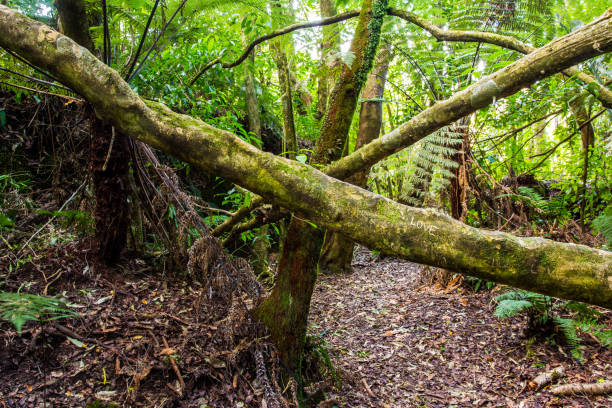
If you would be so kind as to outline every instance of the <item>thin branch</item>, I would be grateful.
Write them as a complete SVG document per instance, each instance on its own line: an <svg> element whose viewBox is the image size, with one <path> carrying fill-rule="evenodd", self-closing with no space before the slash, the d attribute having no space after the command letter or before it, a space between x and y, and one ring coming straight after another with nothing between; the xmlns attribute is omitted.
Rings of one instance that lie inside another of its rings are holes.
<svg viewBox="0 0 612 408"><path fill-rule="evenodd" d="M84 100L79 98L72 97L64 95L47 92L40 90L19 85L7 82L1 81L0 80L0 84L29 91L32 92L50 96L58 97L72 101L84 102Z"/></svg>
<svg viewBox="0 0 612 408"><path fill-rule="evenodd" d="M17 76L27 79L31 81L49 86L57 87L57 88L70 92L74 92L74 91L68 88L54 83L39 79L20 73L0 66L0 71L4 71Z"/></svg>
<svg viewBox="0 0 612 408"><path fill-rule="evenodd" d="M536 50L536 48L526 44L513 37L494 33L475 31L445 30L438 27L434 24L410 12L396 9L390 7L388 14L397 17L414 24L427 31L431 34L439 41L464 42L473 42L486 43L517 51L523 54L528 54ZM591 85L594 89L587 88L589 92L601 101L602 105L609 109L612 109L612 92L594 78L580 71L574 66L563 71L563 74L570 77L575 77L586 84ZM598 23L599 19L590 24Z"/></svg>
<svg viewBox="0 0 612 408"><path fill-rule="evenodd" d="M169 26L180 11L184 6L188 0L183 0L170 18L162 28L159 34L156 38L153 43L149 48L144 56L140 62L138 67L134 73L129 77L127 82L129 82L140 73L145 66L145 62L146 62L150 54L155 48L160 39L162 38L166 31Z"/></svg>
<svg viewBox="0 0 612 408"><path fill-rule="evenodd" d="M580 130L586 126L606 111L606 109L602 109L602 110L581 125L577 130L567 137L562 140L553 147L546 152L531 156L530 158L532 158L544 155L546 156L543 159L530 169L522 174L524 175L530 173L541 166L554 152L559 146L568 141L581 131Z"/></svg>
<svg viewBox="0 0 612 408"><path fill-rule="evenodd" d="M240 56L234 61L230 63L221 63L223 68L232 68L242 63L248 56L253 49L259 44L263 42L289 33L301 29L329 25L357 17L361 11L357 10L358 11L350 11L333 16L310 22L306 22L293 24L257 38L248 45ZM190 87L210 68L220 62L222 56L219 56L205 65L200 71L192 80L189 85Z"/></svg>
<svg viewBox="0 0 612 408"><path fill-rule="evenodd" d="M400 51L401 54L407 57L409 62L414 66L415 66L425 81L428 87L432 94L433 102L439 100L439 96L435 90L432 84L427 76L416 60L407 52L400 47L395 44L394 48Z"/></svg>
<svg viewBox="0 0 612 408"><path fill-rule="evenodd" d="M386 82L390 84L397 90L405 96L410 100L418 107L420 111L424 110L422 106L409 94L405 91L398 85L386 78ZM380 78L382 78L382 76L378 75Z"/></svg>
<svg viewBox="0 0 612 408"><path fill-rule="evenodd" d="M149 31L150 25L155 14L157 8L159 4L159 0L156 0L154 5L151 11L148 19L140 39L138 47L127 72L125 76L126 82L130 78L134 69L147 36Z"/></svg>
<svg viewBox="0 0 612 408"><path fill-rule="evenodd" d="M511 136L514 134L519 132L532 125L550 117L550 116L557 115L563 112L563 109L559 109L559 110L549 113L530 122L520 127L501 134L480 140L476 141L479 143L487 141L496 139L507 136ZM502 142L506 140L505 138Z"/></svg>
<svg viewBox="0 0 612 408"><path fill-rule="evenodd" d="M1 48L13 57L45 76L55 81L59 82L57 79L48 73L45 72L25 59L15 53L11 50L3 47L0 47Z"/></svg>

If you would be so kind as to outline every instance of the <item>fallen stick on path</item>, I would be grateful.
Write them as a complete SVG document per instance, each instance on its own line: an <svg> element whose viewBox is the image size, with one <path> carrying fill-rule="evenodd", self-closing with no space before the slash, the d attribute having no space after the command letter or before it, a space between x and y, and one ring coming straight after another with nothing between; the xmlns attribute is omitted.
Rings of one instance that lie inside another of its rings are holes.
<svg viewBox="0 0 612 408"><path fill-rule="evenodd" d="M529 390L538 390L551 383L557 379L562 377L565 375L564 366L559 366L549 371L540 374L528 383Z"/></svg>
<svg viewBox="0 0 612 408"><path fill-rule="evenodd" d="M588 395L600 395L605 394L612 393L612 381L603 381L605 382L591 383L587 383L567 384L554 387L550 388L550 392L557 395L587 394Z"/></svg>

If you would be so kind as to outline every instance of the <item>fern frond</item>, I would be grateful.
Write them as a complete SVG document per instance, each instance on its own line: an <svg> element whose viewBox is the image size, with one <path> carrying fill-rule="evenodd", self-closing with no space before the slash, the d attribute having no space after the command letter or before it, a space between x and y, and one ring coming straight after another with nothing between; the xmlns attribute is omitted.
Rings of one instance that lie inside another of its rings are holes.
<svg viewBox="0 0 612 408"><path fill-rule="evenodd" d="M563 335L567 345L570 350L571 354L577 359L581 361L583 358L581 344L581 340L577 333L575 321L573 319L563 318L555 316L553 320L556 326Z"/></svg>
<svg viewBox="0 0 612 408"><path fill-rule="evenodd" d="M602 214L593 220L593 225L602 235L605 238L609 245L612 245L612 215Z"/></svg>
<svg viewBox="0 0 612 408"><path fill-rule="evenodd" d="M15 327L20 335L24 324L29 321L48 321L77 315L76 313L68 307L58 298L44 297L31 294L19 293L0 292L0 318L11 322Z"/></svg>
<svg viewBox="0 0 612 408"><path fill-rule="evenodd" d="M513 317L523 312L527 311L533 307L533 303L527 300L521 300L507 299L499 302L495 310L494 315L499 318L502 319Z"/></svg>

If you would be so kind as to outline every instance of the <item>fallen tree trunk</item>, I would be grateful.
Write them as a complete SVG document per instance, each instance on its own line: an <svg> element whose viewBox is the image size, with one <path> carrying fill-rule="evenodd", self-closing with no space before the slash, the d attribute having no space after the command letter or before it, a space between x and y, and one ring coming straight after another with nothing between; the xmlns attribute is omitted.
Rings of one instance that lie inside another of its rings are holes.
<svg viewBox="0 0 612 408"><path fill-rule="evenodd" d="M142 101L116 72L106 66L85 49L45 25L27 18L4 6L0 6L0 44L50 72L87 99L94 107L99 116L112 123L124 133L246 188L327 228L338 231L371 248L411 260L550 295L612 308L612 253L578 245L560 243L540 238L520 238L509 234L473 228L433 210L411 208L330 177L312 167L264 153L229 132L217 129L197 119L172 112L164 104ZM584 27L536 51L514 64L434 107L417 116L420 132L454 118L458 113L467 114L489 103L493 98L507 95L557 71L612 49L612 26L609 17ZM392 136L378 144L388 151L394 151L407 142L406 138ZM448 111L453 105L459 109L459 113Z"/></svg>

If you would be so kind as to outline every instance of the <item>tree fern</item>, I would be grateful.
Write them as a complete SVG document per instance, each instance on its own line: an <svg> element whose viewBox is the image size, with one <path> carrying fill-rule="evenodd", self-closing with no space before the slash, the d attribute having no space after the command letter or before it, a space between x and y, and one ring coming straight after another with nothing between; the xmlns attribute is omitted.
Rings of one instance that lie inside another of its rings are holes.
<svg viewBox="0 0 612 408"><path fill-rule="evenodd" d="M378 186L383 185L389 186L387 191L379 191L408 204L422 206L426 195L430 192L432 184L436 187L446 186L453 175L450 169L456 168L457 163L449 158L458 152L456 146L461 145L464 136L455 126L444 128L426 137L409 148L374 166L371 173L371 183Z"/></svg>

